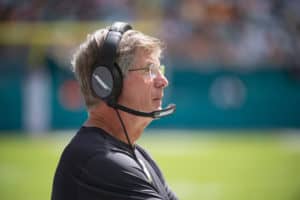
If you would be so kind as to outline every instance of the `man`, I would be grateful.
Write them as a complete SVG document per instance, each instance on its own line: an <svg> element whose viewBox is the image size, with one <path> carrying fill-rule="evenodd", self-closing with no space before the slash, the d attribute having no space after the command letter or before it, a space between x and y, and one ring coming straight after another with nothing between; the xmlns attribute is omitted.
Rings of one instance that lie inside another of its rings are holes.
<svg viewBox="0 0 300 200"><path fill-rule="evenodd" d="M65 149L62 155L55 174L52 193L52 200L131 200L173 200L178 199L166 183L161 172L158 167L146 151L136 144L144 129L153 119L168 115L174 112L176 106L171 106L165 109L161 109L164 88L168 86L168 82L163 73L163 68L160 64L160 56L162 52L162 44L159 40L132 29L130 25L122 22L116 22L108 29L101 29L89 36L74 55L72 62L73 68L80 85L88 111L88 118L80 129Z"/></svg>

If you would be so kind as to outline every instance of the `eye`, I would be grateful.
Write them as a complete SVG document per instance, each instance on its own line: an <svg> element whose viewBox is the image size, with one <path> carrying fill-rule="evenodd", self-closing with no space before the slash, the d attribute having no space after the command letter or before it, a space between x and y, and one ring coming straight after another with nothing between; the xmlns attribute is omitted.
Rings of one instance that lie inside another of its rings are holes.
<svg viewBox="0 0 300 200"><path fill-rule="evenodd" d="M145 68L144 66L144 70L145 74L148 74L152 72L153 64L151 64L147 65Z"/></svg>
<svg viewBox="0 0 300 200"><path fill-rule="evenodd" d="M150 66L146 66L148 67L145 67L144 71L146 72L150 72L151 71L151 67Z"/></svg>

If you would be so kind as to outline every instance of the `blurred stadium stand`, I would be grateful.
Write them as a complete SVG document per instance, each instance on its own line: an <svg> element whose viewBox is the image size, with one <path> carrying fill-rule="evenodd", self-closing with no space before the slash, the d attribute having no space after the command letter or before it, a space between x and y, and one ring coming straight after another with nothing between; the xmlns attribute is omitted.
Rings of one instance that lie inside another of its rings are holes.
<svg viewBox="0 0 300 200"><path fill-rule="evenodd" d="M0 2L0 109L2 114L0 122L0 130L26 130L36 132L52 129L66 129L79 127L87 115L76 83L71 72L69 63L71 54L87 34L116 20L128 21L139 29L163 39L168 47L163 61L168 66L167 75L171 83L166 95L166 102L173 102L177 104L177 113L173 116L154 122L150 127L169 128L300 128L300 20L300 2L291 0L282 1L278 0L229 0L202 1L194 0L154 0L148 1L130 0L80 0L76 1L58 0L51 1L41 0L27 1L5 0Z"/></svg>

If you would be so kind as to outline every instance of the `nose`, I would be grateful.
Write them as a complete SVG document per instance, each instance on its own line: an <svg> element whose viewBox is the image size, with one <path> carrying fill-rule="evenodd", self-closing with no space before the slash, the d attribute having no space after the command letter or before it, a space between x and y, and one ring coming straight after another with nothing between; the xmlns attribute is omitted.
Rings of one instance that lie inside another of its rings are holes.
<svg viewBox="0 0 300 200"><path fill-rule="evenodd" d="M169 83L168 84L168 80L164 74L160 73L158 73L154 80L155 87L159 88L163 88L167 87Z"/></svg>

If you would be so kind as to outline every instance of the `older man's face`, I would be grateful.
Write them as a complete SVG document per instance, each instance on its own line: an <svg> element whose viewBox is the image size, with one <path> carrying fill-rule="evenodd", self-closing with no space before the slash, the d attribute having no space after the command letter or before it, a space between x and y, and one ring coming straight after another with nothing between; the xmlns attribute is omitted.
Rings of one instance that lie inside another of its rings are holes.
<svg viewBox="0 0 300 200"><path fill-rule="evenodd" d="M157 73L151 73L145 69L143 70L129 71L127 75L124 80L123 89L119 99L119 103L134 109L145 112L150 112L156 110L161 109L162 103L162 99L164 95L164 88L168 85L168 81L164 75L157 70L151 70ZM158 53L154 53L150 54L143 51L138 51L136 57L135 61L131 69L148 68L150 65L155 66L160 66L159 55Z"/></svg>

